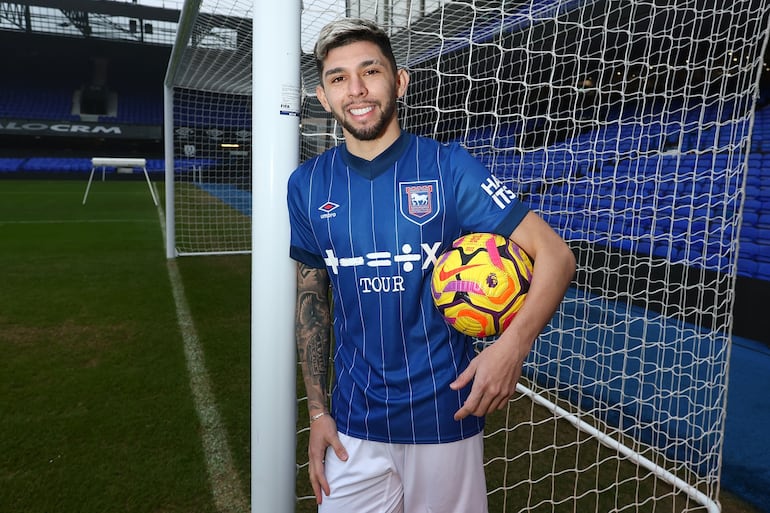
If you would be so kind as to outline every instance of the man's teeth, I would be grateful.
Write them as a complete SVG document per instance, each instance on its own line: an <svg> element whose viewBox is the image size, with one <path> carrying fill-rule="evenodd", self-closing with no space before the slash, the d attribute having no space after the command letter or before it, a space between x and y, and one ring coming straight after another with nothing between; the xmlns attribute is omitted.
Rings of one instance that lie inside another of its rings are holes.
<svg viewBox="0 0 770 513"><path fill-rule="evenodd" d="M368 107L353 109L349 109L352 114L357 116L365 114L371 111L373 107L370 106Z"/></svg>

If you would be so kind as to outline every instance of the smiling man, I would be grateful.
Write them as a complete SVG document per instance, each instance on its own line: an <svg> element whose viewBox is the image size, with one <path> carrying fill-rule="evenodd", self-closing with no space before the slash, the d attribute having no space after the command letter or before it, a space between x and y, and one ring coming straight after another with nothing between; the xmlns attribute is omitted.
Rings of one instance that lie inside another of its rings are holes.
<svg viewBox="0 0 770 513"><path fill-rule="evenodd" d="M526 355L562 299L576 268L573 254L560 237L460 145L439 142L400 130L397 102L407 92L409 73L397 67L388 36L375 24L364 20L342 19L323 28L314 49L319 74L318 99L342 126L345 143L303 163L289 178L288 203L291 226L291 257L297 261L296 340L307 394L310 420L309 477L321 512L403 512L482 513L487 511L483 456L484 415L504 407L515 390ZM470 232L493 232L510 238L532 256L536 264L526 303L496 343L476 355L471 339L449 327L431 301L430 278L436 259L457 237ZM334 378L329 399L326 386L332 334L334 338Z"/></svg>
<svg viewBox="0 0 770 513"><path fill-rule="evenodd" d="M367 41L360 41L330 50L319 73L321 83L316 90L320 102L342 125L346 141L351 152L363 151L373 158L382 151L399 136L400 130L397 117L396 99L404 96L409 80L409 74L403 69L397 69L395 61L382 54L377 45Z"/></svg>

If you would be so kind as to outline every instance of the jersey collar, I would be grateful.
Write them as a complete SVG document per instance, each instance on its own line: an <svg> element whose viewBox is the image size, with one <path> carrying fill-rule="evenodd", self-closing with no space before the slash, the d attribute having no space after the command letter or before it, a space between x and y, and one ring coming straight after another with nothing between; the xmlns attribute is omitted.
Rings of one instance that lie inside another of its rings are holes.
<svg viewBox="0 0 770 513"><path fill-rule="evenodd" d="M389 147L379 155L370 161L356 156L349 152L345 143L341 147L341 156L346 165L356 173L363 177L371 180L382 174L393 166L393 165L403 154L410 142L413 136L402 130L397 140Z"/></svg>

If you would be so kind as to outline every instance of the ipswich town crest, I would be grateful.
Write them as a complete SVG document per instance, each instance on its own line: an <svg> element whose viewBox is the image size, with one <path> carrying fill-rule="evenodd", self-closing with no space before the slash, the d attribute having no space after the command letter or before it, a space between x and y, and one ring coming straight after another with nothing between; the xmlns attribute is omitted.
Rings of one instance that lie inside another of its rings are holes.
<svg viewBox="0 0 770 513"><path fill-rule="evenodd" d="M399 183L400 193L400 207L402 215L411 221L419 225L425 224L438 214L439 209L438 196L438 182L434 180L433 181L407 182Z"/></svg>

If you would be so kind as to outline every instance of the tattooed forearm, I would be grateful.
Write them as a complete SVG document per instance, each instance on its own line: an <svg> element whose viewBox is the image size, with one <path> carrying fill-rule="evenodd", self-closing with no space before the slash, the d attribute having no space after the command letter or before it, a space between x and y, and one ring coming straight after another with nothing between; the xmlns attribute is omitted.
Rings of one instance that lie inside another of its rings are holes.
<svg viewBox="0 0 770 513"><path fill-rule="evenodd" d="M329 362L331 318L328 295L329 280L325 270L309 268L303 264L297 264L297 297L295 327L297 347L307 394L309 411L327 410L326 394Z"/></svg>
<svg viewBox="0 0 770 513"><path fill-rule="evenodd" d="M297 309L296 332L300 351L304 352L302 363L307 369L307 376L316 379L324 380L328 370L329 343L328 304L314 292L303 292L297 299Z"/></svg>

